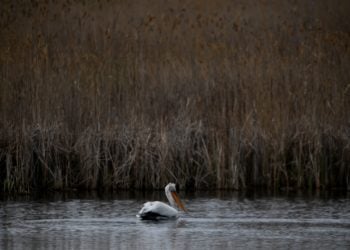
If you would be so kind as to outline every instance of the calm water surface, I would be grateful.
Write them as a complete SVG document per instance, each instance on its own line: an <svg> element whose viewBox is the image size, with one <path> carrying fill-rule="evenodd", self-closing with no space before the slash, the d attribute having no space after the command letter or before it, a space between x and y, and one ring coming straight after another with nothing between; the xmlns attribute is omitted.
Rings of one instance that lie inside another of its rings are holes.
<svg viewBox="0 0 350 250"><path fill-rule="evenodd" d="M41 197L2 198L0 202L0 249L350 249L350 199L349 194L335 195L281 195L277 196L242 194L231 192L186 194L180 193L186 206L190 212L181 216L178 220L157 222L141 221L135 216L145 200L162 200L166 199L162 191L150 193L120 193L111 195L99 196L95 194L81 195L76 194L56 195Z"/></svg>

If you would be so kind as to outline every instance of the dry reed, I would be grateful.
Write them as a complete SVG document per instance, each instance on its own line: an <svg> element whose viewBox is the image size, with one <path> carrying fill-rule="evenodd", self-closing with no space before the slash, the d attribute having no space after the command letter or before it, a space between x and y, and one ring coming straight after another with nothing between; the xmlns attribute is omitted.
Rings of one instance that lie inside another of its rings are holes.
<svg viewBox="0 0 350 250"><path fill-rule="evenodd" d="M80 189L161 188L171 180L189 189L200 188L241 189L260 186L270 188L317 188L350 187L350 21L350 5L348 1L316 1L198 1L76 1L17 1L1 2L0 10L0 189L4 191L26 192L36 189Z"/></svg>

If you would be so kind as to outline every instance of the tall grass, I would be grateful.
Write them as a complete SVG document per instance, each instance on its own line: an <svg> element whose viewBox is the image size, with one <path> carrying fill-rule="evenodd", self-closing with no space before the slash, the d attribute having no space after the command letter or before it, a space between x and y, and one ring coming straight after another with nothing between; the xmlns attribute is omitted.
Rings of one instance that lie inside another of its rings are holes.
<svg viewBox="0 0 350 250"><path fill-rule="evenodd" d="M187 188L227 188L242 189L260 186L270 188L317 188L350 187L350 21L350 5L348 1L273 1L208 1L160 1L18 1L0 3L0 189L4 191L28 192L33 189L50 188L60 189L81 188L91 189L148 188L160 188L170 181L175 181Z"/></svg>

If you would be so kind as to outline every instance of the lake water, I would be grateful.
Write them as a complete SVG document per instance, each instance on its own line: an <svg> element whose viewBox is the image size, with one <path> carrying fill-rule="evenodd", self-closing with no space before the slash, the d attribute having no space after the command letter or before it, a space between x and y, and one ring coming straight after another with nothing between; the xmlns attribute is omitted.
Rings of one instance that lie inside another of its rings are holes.
<svg viewBox="0 0 350 250"><path fill-rule="evenodd" d="M0 201L0 249L202 249L350 249L350 193L334 194L314 194L304 195L292 194L286 195L246 194L231 192L197 193L187 194L179 192L190 213L181 215L178 220L157 222L147 221L141 221L135 216L146 200L165 200L164 192L131 193L127 191L115 194L100 195L94 194L52 194L44 196L4 198Z"/></svg>

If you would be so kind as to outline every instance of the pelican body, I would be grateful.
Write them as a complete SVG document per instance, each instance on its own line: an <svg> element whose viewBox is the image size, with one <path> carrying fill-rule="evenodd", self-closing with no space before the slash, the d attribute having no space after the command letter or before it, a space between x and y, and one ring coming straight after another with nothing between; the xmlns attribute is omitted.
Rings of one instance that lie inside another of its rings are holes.
<svg viewBox="0 0 350 250"><path fill-rule="evenodd" d="M172 219L176 219L178 216L178 211L175 206L177 206L181 209L186 212L186 210L183 205L177 194L175 184L171 183L169 183L165 188L165 193L170 205L164 203L159 201L147 202L143 205L142 209L139 212L137 216L138 217L144 220L157 220Z"/></svg>

